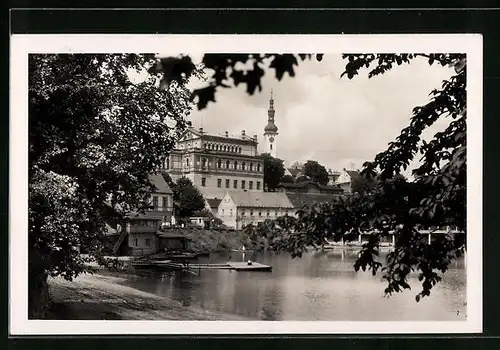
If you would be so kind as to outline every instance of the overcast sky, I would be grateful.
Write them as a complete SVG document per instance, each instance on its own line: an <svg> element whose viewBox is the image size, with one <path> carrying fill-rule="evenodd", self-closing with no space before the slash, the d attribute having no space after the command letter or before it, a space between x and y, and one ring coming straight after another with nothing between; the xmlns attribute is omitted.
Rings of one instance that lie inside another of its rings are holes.
<svg viewBox="0 0 500 350"><path fill-rule="evenodd" d="M397 137L401 129L407 126L413 107L429 102L429 94L432 89L440 87L443 79L448 79L454 72L450 67L431 66L424 60L415 60L409 65L398 66L383 75L368 79L366 70L351 80L341 77L345 63L340 54L326 54L321 62L314 60L301 62L296 69L296 76L292 78L287 75L279 82L275 79L274 69L268 69L262 81L263 90L249 97L243 85L231 88L218 88L216 95L216 103L210 103L206 109L192 112L189 118L196 128L203 127L207 133L222 134L226 131L237 136L245 129L247 135L257 134L260 143L263 139L263 130L267 122L267 114L271 88L274 92L275 108L275 122L279 130L277 149L278 155L288 165L296 161L316 160L327 167L337 171L346 168L360 168L364 161L373 159L376 154L386 148L388 143ZM443 120L427 132L426 138L443 129L450 121ZM193 56L195 62L202 57Z"/></svg>

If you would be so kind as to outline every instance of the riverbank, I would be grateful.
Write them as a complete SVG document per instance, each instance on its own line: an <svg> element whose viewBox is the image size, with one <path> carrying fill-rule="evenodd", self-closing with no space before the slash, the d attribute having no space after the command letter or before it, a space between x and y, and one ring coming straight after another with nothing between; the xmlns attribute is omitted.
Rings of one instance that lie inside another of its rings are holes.
<svg viewBox="0 0 500 350"><path fill-rule="evenodd" d="M267 241L264 237L260 238L258 242L252 242L248 236L244 231L238 230L226 231L228 230L187 229L180 229L178 233L183 234L191 240L191 248L196 251L201 252L228 252L239 249L243 246L247 249L255 249L264 250L268 249Z"/></svg>
<svg viewBox="0 0 500 350"><path fill-rule="evenodd" d="M193 307L184 307L181 303L119 284L125 279L121 277L84 274L71 281L67 281L61 278L49 279L49 290L53 303L48 319L71 320L196 320L206 320L210 321L221 320L245 320L244 318L234 315L215 312Z"/></svg>

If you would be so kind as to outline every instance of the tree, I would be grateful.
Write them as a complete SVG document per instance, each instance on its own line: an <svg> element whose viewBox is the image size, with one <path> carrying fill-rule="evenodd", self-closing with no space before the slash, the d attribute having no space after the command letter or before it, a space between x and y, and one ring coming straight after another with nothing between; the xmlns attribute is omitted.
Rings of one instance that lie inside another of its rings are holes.
<svg viewBox="0 0 500 350"><path fill-rule="evenodd" d="M181 218L187 218L191 216L194 212L203 210L205 207L205 202L203 196L199 190L194 186L190 179L186 177L182 177L177 180L175 187L174 196L174 200L177 204L177 215Z"/></svg>
<svg viewBox="0 0 500 350"><path fill-rule="evenodd" d="M264 175L264 183L266 186L268 191L274 191L280 182L284 175L285 170L283 160L273 157L269 154L262 154L261 157L263 159Z"/></svg>
<svg viewBox="0 0 500 350"><path fill-rule="evenodd" d="M351 172L351 191L354 192L367 192L374 189L378 183L378 179L375 177L371 177L364 175L366 174L361 174L358 172Z"/></svg>
<svg viewBox="0 0 500 350"><path fill-rule="evenodd" d="M328 173L325 167L319 164L317 161L309 160L304 164L303 169L303 173L308 177L314 182L321 185L327 185L329 181Z"/></svg>
<svg viewBox="0 0 500 350"><path fill-rule="evenodd" d="M287 174L283 176L280 181L282 183L294 183L294 178L290 175Z"/></svg>
<svg viewBox="0 0 500 350"><path fill-rule="evenodd" d="M157 88L158 76L152 75L140 84L129 80L129 71L145 69L156 62L154 55L116 54L52 54L48 55L32 54L29 58L29 205L28 300L29 318L42 318L47 311L49 304L47 276L61 276L69 280L87 270L84 259L78 252L78 247L85 246L98 255L100 248L99 239L104 233L107 220L112 219L122 220L128 212L146 210L153 186L147 176L160 166L160 162L172 148L176 139L187 127L185 117L190 111L190 93L184 86L192 71L162 91Z"/></svg>

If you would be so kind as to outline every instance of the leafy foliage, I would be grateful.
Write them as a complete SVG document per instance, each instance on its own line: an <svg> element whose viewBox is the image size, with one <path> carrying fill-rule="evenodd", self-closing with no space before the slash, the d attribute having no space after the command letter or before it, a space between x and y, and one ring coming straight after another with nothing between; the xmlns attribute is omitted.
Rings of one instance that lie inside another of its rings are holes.
<svg viewBox="0 0 500 350"><path fill-rule="evenodd" d="M205 207L205 202L203 196L199 190L194 186L190 179L186 177L182 177L177 180L173 190L174 194L174 200L177 204L177 208L176 213L181 218L186 218L191 216L195 212L203 210Z"/></svg>
<svg viewBox="0 0 500 350"><path fill-rule="evenodd" d="M262 154L261 157L263 159L264 177L264 183L268 191L274 191L280 182L284 175L285 171L284 167L284 163L282 159L272 157L270 154Z"/></svg>
<svg viewBox="0 0 500 350"><path fill-rule="evenodd" d="M294 179L293 176L287 174L283 176L280 181L282 183L294 183Z"/></svg>
<svg viewBox="0 0 500 350"><path fill-rule="evenodd" d="M321 185L325 185L327 184L329 180L328 173L325 167L320 164L316 161L312 160L309 160L304 164L303 169L303 173L312 180L312 181Z"/></svg>
<svg viewBox="0 0 500 350"><path fill-rule="evenodd" d="M85 262L78 253L78 247L82 246L97 254L100 249L99 239L105 232L108 219L122 219L128 212L146 209L153 185L149 182L148 174L160 167L161 163L173 146L176 138L187 128L185 117L191 109L189 91L177 81L161 92L157 87L158 77L151 76L141 83L131 82L129 72L142 70L155 63L154 55L118 54L63 54L29 55L29 270L30 292L36 293L34 285L44 280L45 276L62 276L69 280L86 270ZM30 297L30 316L37 314L36 296Z"/></svg>
<svg viewBox="0 0 500 350"><path fill-rule="evenodd" d="M295 77L295 68L301 60L312 59L313 54L300 54L296 55L290 54L205 54L202 61L203 67L213 71L212 75L207 79L207 85L193 91L193 98L200 110L206 108L209 102L216 102L215 95L218 88L228 88L242 84L246 85L246 92L251 95L257 91L262 91L261 80L264 75L267 68L274 68L276 80L281 80L286 74L291 77ZM166 88L173 81L182 80L184 76L188 75L195 67L189 56L182 56L180 57L165 57L160 59L151 71L156 72L163 72L163 77L161 87ZM315 54L317 62L322 60L322 54Z"/></svg>

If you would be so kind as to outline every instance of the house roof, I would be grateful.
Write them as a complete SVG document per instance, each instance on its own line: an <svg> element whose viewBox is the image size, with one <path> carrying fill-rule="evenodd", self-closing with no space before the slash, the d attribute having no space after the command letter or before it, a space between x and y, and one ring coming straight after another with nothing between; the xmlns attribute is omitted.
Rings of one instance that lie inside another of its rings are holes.
<svg viewBox="0 0 500 350"><path fill-rule="evenodd" d="M161 174L157 173L156 173L149 175L149 179L151 182L156 188L156 193L167 194L173 194L173 192Z"/></svg>
<svg viewBox="0 0 500 350"><path fill-rule="evenodd" d="M211 209L212 208L218 208L219 205L221 201L221 199L215 198L213 199L206 199L207 202Z"/></svg>
<svg viewBox="0 0 500 350"><path fill-rule="evenodd" d="M273 208L293 208L292 204L288 198L285 193L277 192L239 192L228 192L229 196L230 196L237 207L250 207Z"/></svg>
<svg viewBox="0 0 500 350"><path fill-rule="evenodd" d="M301 208L304 204L310 207L313 203L330 202L337 199L339 196L334 194L318 193L286 193L286 195L295 208Z"/></svg>
<svg viewBox="0 0 500 350"><path fill-rule="evenodd" d="M246 135L241 135L237 137L230 135L227 136L210 134L197 130L194 128L190 128L185 131L183 135L190 132L204 140L209 140L214 141L225 142L240 143L247 144L251 143L252 144L256 144L257 142L253 137Z"/></svg>
<svg viewBox="0 0 500 350"><path fill-rule="evenodd" d="M321 190L324 190L332 192L342 192L342 189L337 186L325 185L320 185L312 181L303 181L305 182L295 183L281 183L276 187L295 189L304 188L308 186L313 186Z"/></svg>
<svg viewBox="0 0 500 350"><path fill-rule="evenodd" d="M287 169L293 177L295 177L301 173L301 169L293 167L289 167L291 168L287 168Z"/></svg>

